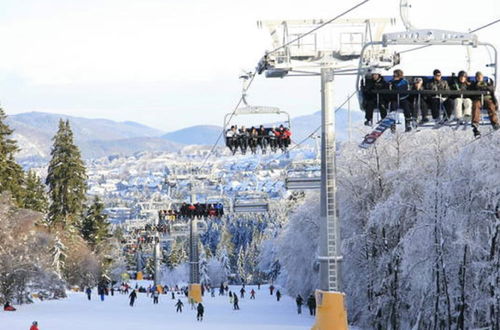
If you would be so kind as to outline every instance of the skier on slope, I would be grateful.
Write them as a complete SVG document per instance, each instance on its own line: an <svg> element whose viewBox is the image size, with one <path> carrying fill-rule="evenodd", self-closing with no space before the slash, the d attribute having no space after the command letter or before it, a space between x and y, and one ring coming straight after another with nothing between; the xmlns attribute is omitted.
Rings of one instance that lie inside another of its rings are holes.
<svg viewBox="0 0 500 330"><path fill-rule="evenodd" d="M240 309L239 307L239 303L238 305L239 300L236 294L233 294L233 308L234 310L238 310Z"/></svg>
<svg viewBox="0 0 500 330"><path fill-rule="evenodd" d="M86 290L87 297L90 302L91 299L91 289L89 286Z"/></svg>
<svg viewBox="0 0 500 330"><path fill-rule="evenodd" d="M278 290L277 289L276 296L278 302L279 302L281 298L282 295L280 291Z"/></svg>
<svg viewBox="0 0 500 330"><path fill-rule="evenodd" d="M176 308L176 312L178 312L182 313L183 304L181 300L179 298L176 304L175 303Z"/></svg>
<svg viewBox="0 0 500 330"><path fill-rule="evenodd" d="M31 330L39 330L38 326L38 322L37 321L33 321L31 326L30 329Z"/></svg>
<svg viewBox="0 0 500 330"><path fill-rule="evenodd" d="M243 298L244 298L244 295L246 291L244 287L242 287L240 291L240 297Z"/></svg>
<svg viewBox="0 0 500 330"><path fill-rule="evenodd" d="M159 291L156 289L155 289L152 295L153 299L153 304L158 304L159 295Z"/></svg>
<svg viewBox="0 0 500 330"><path fill-rule="evenodd" d="M250 299L255 299L255 293L256 293L254 289L252 289L250 293L251 294Z"/></svg>
<svg viewBox="0 0 500 330"><path fill-rule="evenodd" d="M296 299L297 308L298 314L301 314L303 302L303 299L300 294L299 294Z"/></svg>
<svg viewBox="0 0 500 330"><path fill-rule="evenodd" d="M197 307L197 319L198 321L202 321L203 319L204 311L204 307L200 302Z"/></svg>
<svg viewBox="0 0 500 330"><path fill-rule="evenodd" d="M270 295L274 295L273 294L275 287L271 284L269 288L270 292Z"/></svg>
<svg viewBox="0 0 500 330"><path fill-rule="evenodd" d="M137 295L136 290L133 290L129 296L130 300L130 306L133 307L134 305L135 299L136 301Z"/></svg>
<svg viewBox="0 0 500 330"><path fill-rule="evenodd" d="M310 313L311 317L312 316L316 314L316 300L313 294L311 294L308 299L307 301L307 305L309 309Z"/></svg>

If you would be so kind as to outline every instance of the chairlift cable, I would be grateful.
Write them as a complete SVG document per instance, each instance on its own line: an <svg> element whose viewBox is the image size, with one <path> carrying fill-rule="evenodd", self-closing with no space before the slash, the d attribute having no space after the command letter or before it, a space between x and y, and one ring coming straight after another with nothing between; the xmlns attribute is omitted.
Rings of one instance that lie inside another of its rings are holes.
<svg viewBox="0 0 500 330"><path fill-rule="evenodd" d="M496 24L500 22L500 18L496 20L491 22L487 24L473 30L469 31L469 33L474 33L490 26ZM416 47L411 49L399 52L399 54L407 53L429 47L433 46L431 45L424 45L422 46Z"/></svg>
<svg viewBox="0 0 500 330"><path fill-rule="evenodd" d="M320 29L347 14L361 6L370 1L371 0L365 0L345 11L333 18L323 23L309 31L286 43L275 49L271 51L266 53L266 55L268 55L276 52L281 49L285 48L291 44L296 42L308 35Z"/></svg>
<svg viewBox="0 0 500 330"><path fill-rule="evenodd" d="M271 161L275 161L279 159L291 151L297 148L307 141L309 139L321 129L321 125L315 129L315 130L302 140L289 149L288 148L287 153L282 153L282 154L278 156L273 158ZM335 113L339 111L353 96L357 94L357 91L355 91L350 95L349 95L347 99L339 106L335 109Z"/></svg>
<svg viewBox="0 0 500 330"><path fill-rule="evenodd" d="M256 75L256 72L252 72L250 80L248 83L245 87L245 89L231 114L229 118L229 122L232 119L237 110L241 104L241 103L245 101L246 93L245 93L250 87L253 82ZM223 130L218 136L217 140L216 141L213 145L210 151L204 160L200 168L203 168L206 164L206 163L214 151L218 144L224 133Z"/></svg>

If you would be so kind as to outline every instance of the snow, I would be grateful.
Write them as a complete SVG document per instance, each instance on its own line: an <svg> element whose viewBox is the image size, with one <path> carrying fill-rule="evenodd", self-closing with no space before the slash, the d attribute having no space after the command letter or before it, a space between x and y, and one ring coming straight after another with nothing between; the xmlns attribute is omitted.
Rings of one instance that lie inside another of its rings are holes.
<svg viewBox="0 0 500 330"><path fill-rule="evenodd" d="M280 302L276 301L275 295L271 296L266 286L262 286L260 290L252 286L247 286L245 298L240 300L239 304L241 309L237 311L233 311L228 296L219 296L216 288L216 297L212 298L209 293L205 293L203 304L205 308L205 316L202 323L196 321L196 311L191 309L185 297L181 298L184 304L184 310L182 314L176 313L174 305L177 300L172 300L170 294L160 296L159 305L153 305L151 298L147 297L145 293L138 293L138 298L134 307L128 306L128 296L117 293L113 296L106 296L103 303L93 290L92 300L88 301L84 293L68 292L68 299L38 302L28 305L14 306L19 309L15 312L0 312L0 330L27 330L34 320L38 321L40 330L76 330L143 329L152 330L177 329L188 330L192 329L217 330L231 329L246 330L299 330L310 329L314 322L314 318L308 314L307 307L303 306L303 315L297 315L295 301L291 297L283 296ZM253 287L257 293L255 300L249 300L249 293ZM239 291L241 287L237 286L231 286L230 291Z"/></svg>

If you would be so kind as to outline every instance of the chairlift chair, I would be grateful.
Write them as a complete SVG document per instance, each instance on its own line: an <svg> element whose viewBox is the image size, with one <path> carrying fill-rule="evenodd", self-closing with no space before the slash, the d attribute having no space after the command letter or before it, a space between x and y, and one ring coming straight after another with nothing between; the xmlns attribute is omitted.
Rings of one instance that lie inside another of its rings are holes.
<svg viewBox="0 0 500 330"><path fill-rule="evenodd" d="M317 160L304 160L306 161L292 162L286 170L285 186L287 190L315 190L320 189L321 185L321 163Z"/></svg>
<svg viewBox="0 0 500 330"><path fill-rule="evenodd" d="M250 212L255 213L267 213L269 210L269 202L266 194L262 192L247 192L243 193L238 193L235 197L234 201L233 210L236 213L246 213Z"/></svg>
<svg viewBox="0 0 500 330"><path fill-rule="evenodd" d="M415 29L402 32L388 33L382 35L382 41L372 41L365 44L362 49L358 66L358 73L356 83L356 89L358 93L359 105L363 104L363 92L361 89L365 76L375 69L382 69L387 70L399 64L400 64L400 53L394 53L391 64L379 62L369 57L370 48L376 46L386 48L392 46L457 46L477 48L479 45L493 51L492 63L487 63L485 67L492 68L495 83L497 83L498 68L498 54L496 48L490 43L480 42L476 34L433 29ZM453 94L454 91L443 91L442 95L457 95L464 94L479 96L480 92L474 92L462 93L457 91ZM408 94L413 94L426 95L439 93L423 90L425 91L408 91ZM429 78L423 75L406 76L407 80L414 77ZM382 91L381 89L380 94L394 94L396 91ZM443 76L444 80L452 78ZM482 118L484 122L484 116Z"/></svg>

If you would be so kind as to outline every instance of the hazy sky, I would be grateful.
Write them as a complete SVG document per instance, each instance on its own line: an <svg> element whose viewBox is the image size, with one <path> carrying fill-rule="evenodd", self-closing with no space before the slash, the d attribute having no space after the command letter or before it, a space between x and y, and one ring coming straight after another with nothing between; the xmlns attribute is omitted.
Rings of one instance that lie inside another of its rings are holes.
<svg viewBox="0 0 500 330"><path fill-rule="evenodd" d="M1 0L0 5L0 101L8 114L32 111L52 112L85 117L135 121L168 131L196 124L222 124L223 115L232 110L240 95L241 86L238 77L242 69L252 70L266 49L271 49L270 38L266 30L257 29L256 21L262 19L330 18L360 1L310 0L306 1L284 0L182 0ZM463 30L477 27L500 17L500 0L413 0L414 5L411 14L415 26ZM287 110L294 116L311 113L319 109L319 78L266 79L258 77L249 93L250 103L275 105ZM371 0L368 4L352 13L348 17L399 17L399 0ZM428 55L420 53L403 63L409 67L432 71L433 66L443 68L448 59L456 57L460 63L464 63L464 55L447 52L441 63L429 62ZM340 103L354 88L353 78L339 78L336 83L335 103ZM480 39L494 43L500 48L500 24L478 33ZM425 58L427 62L424 69L417 62ZM487 55L481 54L478 63L485 59Z"/></svg>

